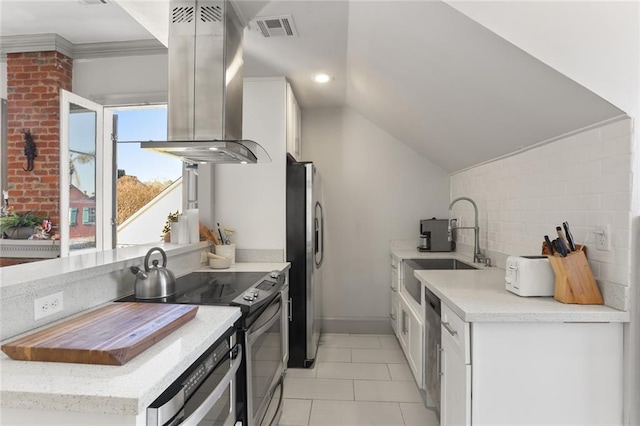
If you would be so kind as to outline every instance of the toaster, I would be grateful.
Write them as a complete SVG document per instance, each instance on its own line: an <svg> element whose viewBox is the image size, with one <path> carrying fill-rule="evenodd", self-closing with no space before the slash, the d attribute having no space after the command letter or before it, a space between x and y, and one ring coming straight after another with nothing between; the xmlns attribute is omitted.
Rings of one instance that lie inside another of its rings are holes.
<svg viewBox="0 0 640 426"><path fill-rule="evenodd" d="M547 256L509 256L506 261L506 273L505 278L506 290L510 291L520 296L553 296L555 288L555 275L548 259Z"/></svg>

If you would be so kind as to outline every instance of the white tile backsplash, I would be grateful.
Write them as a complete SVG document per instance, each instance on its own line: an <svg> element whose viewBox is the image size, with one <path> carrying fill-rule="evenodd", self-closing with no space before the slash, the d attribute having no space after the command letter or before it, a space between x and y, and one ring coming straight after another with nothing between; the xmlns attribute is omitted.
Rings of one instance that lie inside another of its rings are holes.
<svg viewBox="0 0 640 426"><path fill-rule="evenodd" d="M569 221L576 241L587 245L589 261L607 305L621 309L628 309L628 297L630 253L630 235L632 176L632 120L624 119L601 127L588 130L521 153L454 174L451 178L451 199L466 195L474 200L479 208L480 246L498 257L497 265L508 255L524 255L539 254L544 234L553 238L555 227L565 221ZM594 230L599 226L608 226L610 231L611 252L596 250ZM460 226L473 226L473 210L470 203L460 202L454 207L453 216L461 218ZM473 244L473 231L458 231L458 251L470 252Z"/></svg>

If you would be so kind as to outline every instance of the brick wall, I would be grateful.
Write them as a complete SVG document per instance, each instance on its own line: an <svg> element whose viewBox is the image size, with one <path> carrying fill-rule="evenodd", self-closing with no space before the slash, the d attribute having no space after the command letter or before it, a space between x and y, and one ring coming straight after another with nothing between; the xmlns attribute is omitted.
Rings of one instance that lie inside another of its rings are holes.
<svg viewBox="0 0 640 426"><path fill-rule="evenodd" d="M625 119L611 124L581 132L519 154L454 174L451 179L451 199L461 196L469 196L477 203L480 217L480 242L482 250L509 255L539 255L544 234L553 238L556 226L568 220L576 241L588 247L587 257L607 305L626 310L629 306L631 243L631 206L632 120ZM461 217L463 226L473 226L473 210L470 203L461 202L454 205L454 217ZM609 226L611 251L596 250L594 230L603 226ZM458 241L470 248L473 244L473 231L462 231Z"/></svg>
<svg viewBox="0 0 640 426"><path fill-rule="evenodd" d="M72 81L72 60L59 52L7 53L7 79L8 145L7 149L8 161L8 182L10 203L19 212L32 211L49 216L57 226L59 219L59 130L60 88L71 91ZM24 141L23 130L30 130L37 147L37 157L35 158L33 171L25 171L27 160L24 154Z"/></svg>

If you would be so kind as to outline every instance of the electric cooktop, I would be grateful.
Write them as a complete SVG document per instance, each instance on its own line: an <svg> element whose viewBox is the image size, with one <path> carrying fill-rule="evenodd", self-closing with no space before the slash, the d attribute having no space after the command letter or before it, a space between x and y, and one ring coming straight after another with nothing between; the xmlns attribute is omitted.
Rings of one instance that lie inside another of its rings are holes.
<svg viewBox="0 0 640 426"><path fill-rule="evenodd" d="M226 306L232 305L246 307L257 305L277 291L282 287L285 278L277 271L267 272L193 272L176 279L176 295L157 299L137 299L133 294L117 300L117 302L142 302Z"/></svg>

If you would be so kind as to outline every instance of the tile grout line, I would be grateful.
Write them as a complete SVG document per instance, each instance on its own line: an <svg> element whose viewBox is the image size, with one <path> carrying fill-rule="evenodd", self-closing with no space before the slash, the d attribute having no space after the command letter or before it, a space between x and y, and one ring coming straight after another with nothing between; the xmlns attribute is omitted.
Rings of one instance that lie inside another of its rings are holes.
<svg viewBox="0 0 640 426"><path fill-rule="evenodd" d="M311 403L309 413L307 417L307 421L305 426L310 426L310 424L311 416L314 405L314 401L315 400L311 399Z"/></svg>

